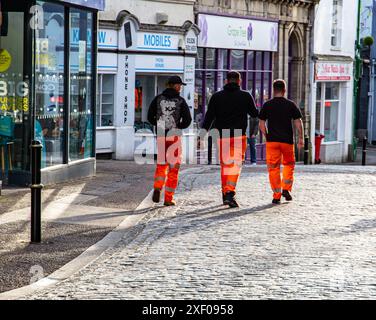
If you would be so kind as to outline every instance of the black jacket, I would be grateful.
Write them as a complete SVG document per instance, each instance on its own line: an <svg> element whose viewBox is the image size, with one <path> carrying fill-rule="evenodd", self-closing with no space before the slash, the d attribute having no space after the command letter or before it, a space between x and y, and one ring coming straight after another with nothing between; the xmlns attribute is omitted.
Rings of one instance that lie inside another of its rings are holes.
<svg viewBox="0 0 376 320"><path fill-rule="evenodd" d="M154 126L162 128L167 132L174 129L184 129L189 127L192 121L191 113L185 99L181 97L179 93L175 89L168 88L161 94L154 98L149 108L148 115L148 121Z"/></svg>
<svg viewBox="0 0 376 320"><path fill-rule="evenodd" d="M214 128L219 130L222 137L222 129L230 129L231 136L234 136L234 129L241 129L243 135L246 135L248 116L249 115L254 118L258 118L258 112L253 98L247 91L242 91L238 85L233 83L229 84L225 85L224 90L216 93L211 97L203 125L203 128L207 130Z"/></svg>

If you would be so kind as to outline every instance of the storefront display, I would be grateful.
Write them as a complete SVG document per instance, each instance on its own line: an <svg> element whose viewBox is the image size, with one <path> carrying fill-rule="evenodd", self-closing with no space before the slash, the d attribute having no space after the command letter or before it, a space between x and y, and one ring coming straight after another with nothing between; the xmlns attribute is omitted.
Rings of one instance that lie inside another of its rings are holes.
<svg viewBox="0 0 376 320"><path fill-rule="evenodd" d="M197 52L197 37L199 30L194 24L187 22L181 27L171 27L171 33L168 27L153 26L140 24L138 19L128 13L119 25L117 30L110 29L105 22L106 27L100 29L98 33L99 54L98 61L98 70L103 79L108 75L113 75L115 84L111 91L115 97L114 106L114 121L113 126L104 126L102 121L97 133L97 153L112 153L115 159L124 160L133 160L139 148L148 149L141 152L153 155L153 149L155 137L154 128L147 120L148 109L154 97L165 90L167 79L172 75L179 75L188 84L184 88L182 94L187 101L193 116L195 93L194 95L195 77L195 59ZM103 103L99 106L99 110L104 110ZM150 144L150 148L144 147Z"/></svg>
<svg viewBox="0 0 376 320"><path fill-rule="evenodd" d="M42 161L44 183L56 182L65 177L74 178L80 170L73 170L75 160L89 160L82 171L83 175L95 173L94 144L95 87L93 83L95 78L96 44L93 40L98 9L103 9L104 1L93 1L88 5L82 1L25 1L21 2L1 1L2 16L7 18L2 20L0 43L0 144L12 144L0 156L2 162L9 164L2 178L12 184L28 184L30 177L30 168L29 149L32 138L39 140L43 146ZM26 18L29 13L36 15L30 21ZM61 171L55 169L51 171L56 165L60 165ZM76 9L75 4L81 7Z"/></svg>
<svg viewBox="0 0 376 320"><path fill-rule="evenodd" d="M322 135L324 138L321 149L321 160L324 162L340 162L347 160L344 155L348 153L347 147L344 142L347 138L348 132L347 120L352 111L352 105L347 101L352 101L351 96L352 62L324 61L317 61L315 67L313 93L314 101L312 104L313 109L312 112L313 123L311 131L311 139L315 139L315 136Z"/></svg>
<svg viewBox="0 0 376 320"><path fill-rule="evenodd" d="M253 20L245 18L236 18L204 14L198 14L198 22L202 31L199 37L198 59L196 61L196 86L195 90L198 104L195 109L194 120L199 128L207 109L208 104L212 95L223 88L227 73L232 70L240 72L242 77L242 89L250 92L255 99L256 105L260 109L265 101L270 100L273 75L273 54L278 48L278 22ZM264 155L260 154L258 159L263 159ZM217 30L225 30L218 34ZM259 142L262 142L261 134Z"/></svg>

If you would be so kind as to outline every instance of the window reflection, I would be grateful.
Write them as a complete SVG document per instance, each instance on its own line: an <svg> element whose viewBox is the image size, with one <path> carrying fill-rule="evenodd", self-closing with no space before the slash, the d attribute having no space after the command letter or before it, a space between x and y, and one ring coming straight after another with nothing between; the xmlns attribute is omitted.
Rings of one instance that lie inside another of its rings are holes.
<svg viewBox="0 0 376 320"><path fill-rule="evenodd" d="M69 144L69 156L70 160L77 160L91 157L93 152L92 136L93 132L93 114L92 110L93 104L92 84L93 78L92 62L93 46L92 41L93 17L92 13L76 9L71 9L70 17L71 23L71 36L70 75L71 99L70 103Z"/></svg>
<svg viewBox="0 0 376 320"><path fill-rule="evenodd" d="M36 110L35 133L36 138L41 141L43 148L42 166L45 167L63 163L64 145L64 54L65 41L64 36L64 6L38 1L38 5L43 6L44 16L44 28L36 31L36 38L35 42L36 50L35 64L36 76L35 80L36 100Z"/></svg>

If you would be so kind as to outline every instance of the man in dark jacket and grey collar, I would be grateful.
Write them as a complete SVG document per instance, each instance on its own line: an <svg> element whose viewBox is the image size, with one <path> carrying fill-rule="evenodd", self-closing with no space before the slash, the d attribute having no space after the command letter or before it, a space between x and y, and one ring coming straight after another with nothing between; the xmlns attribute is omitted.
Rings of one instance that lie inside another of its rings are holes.
<svg viewBox="0 0 376 320"><path fill-rule="evenodd" d="M185 99L180 96L180 92L183 85L186 85L179 76L171 76L168 81L167 88L162 94L157 96L152 102L149 108L148 115L148 121L153 125L157 127L157 153L158 151L157 166L155 176L153 200L157 204L160 200L161 189L165 186L165 198L164 205L171 206L176 204L173 199L178 183L178 177L181 161L182 154L181 137L181 130L189 127L192 121L191 113Z"/></svg>
<svg viewBox="0 0 376 320"><path fill-rule="evenodd" d="M227 74L226 84L223 90L214 94L210 101L203 125L203 128L208 131L213 128L219 130L220 139L218 140L220 156L221 168L223 203L232 207L238 207L235 197L237 183L241 172L242 164L244 160L247 144L247 140L246 133L248 125L248 115L254 118L258 118L258 112L253 97L247 91L242 91L240 87L241 81L240 73L232 71Z"/></svg>

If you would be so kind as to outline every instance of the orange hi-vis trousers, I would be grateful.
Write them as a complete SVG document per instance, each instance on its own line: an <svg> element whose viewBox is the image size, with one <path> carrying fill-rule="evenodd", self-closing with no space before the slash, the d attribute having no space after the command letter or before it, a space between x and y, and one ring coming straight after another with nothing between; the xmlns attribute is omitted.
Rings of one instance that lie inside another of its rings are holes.
<svg viewBox="0 0 376 320"><path fill-rule="evenodd" d="M280 199L282 194L282 190L291 191L293 186L295 165L295 158L294 145L285 143L273 142L266 142L266 151L267 165L269 173L269 178L270 182L274 195L273 194L274 199ZM283 176L281 181L281 162L283 165Z"/></svg>
<svg viewBox="0 0 376 320"><path fill-rule="evenodd" d="M154 185L154 189L161 189L165 186L165 201L172 201L178 184L178 178L182 155L182 150L181 137L177 136L170 137L157 137L157 165L155 174Z"/></svg>
<svg viewBox="0 0 376 320"><path fill-rule="evenodd" d="M218 139L218 147L221 166L221 171L222 191L224 195L228 192L235 192L236 188L242 168L242 164L245 159L245 155L247 146L247 136L240 136L238 137L228 138L224 138Z"/></svg>

